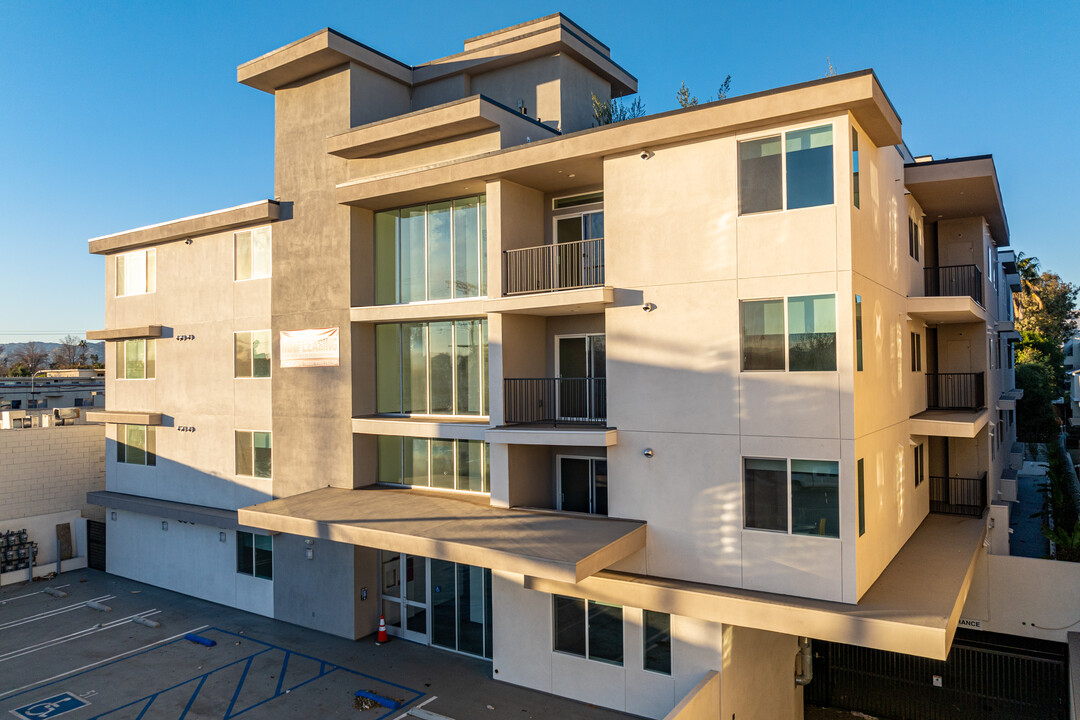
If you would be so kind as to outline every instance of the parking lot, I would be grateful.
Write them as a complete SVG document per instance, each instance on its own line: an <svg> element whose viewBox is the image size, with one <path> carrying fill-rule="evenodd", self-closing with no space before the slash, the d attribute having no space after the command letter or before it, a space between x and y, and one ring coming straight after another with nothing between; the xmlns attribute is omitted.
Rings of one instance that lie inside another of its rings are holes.
<svg viewBox="0 0 1080 720"><path fill-rule="evenodd" d="M0 589L0 715L37 720L62 716L65 720L183 718L243 719L297 717L396 720L416 709L455 719L555 718L605 720L629 716L494 681L489 662L397 640L377 647L371 638L353 642L91 570L68 572L50 582L25 583ZM354 696L359 689L389 701L363 710ZM140 625L140 617L160 627Z"/></svg>

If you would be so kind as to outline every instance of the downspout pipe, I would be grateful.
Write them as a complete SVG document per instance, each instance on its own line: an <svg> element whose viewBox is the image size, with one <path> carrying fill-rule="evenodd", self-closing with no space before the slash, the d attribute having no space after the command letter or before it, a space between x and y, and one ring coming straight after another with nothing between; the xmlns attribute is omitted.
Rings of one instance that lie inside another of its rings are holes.
<svg viewBox="0 0 1080 720"><path fill-rule="evenodd" d="M795 686L807 686L813 679L813 659L811 641L808 637L799 637L799 651L797 655L799 672L795 673Z"/></svg>

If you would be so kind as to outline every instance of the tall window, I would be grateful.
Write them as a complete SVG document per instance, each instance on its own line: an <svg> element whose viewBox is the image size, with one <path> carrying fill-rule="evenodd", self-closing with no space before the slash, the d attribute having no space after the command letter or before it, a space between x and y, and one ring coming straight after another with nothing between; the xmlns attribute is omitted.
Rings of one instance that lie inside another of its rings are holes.
<svg viewBox="0 0 1080 720"><path fill-rule="evenodd" d="M858 498L858 533L860 537L865 534L866 517L865 516L865 488L864 465L864 459L858 459L857 464Z"/></svg>
<svg viewBox="0 0 1080 720"><path fill-rule="evenodd" d="M118 341L116 345L116 379L153 379L156 375L156 341L152 339L138 339L134 340Z"/></svg>
<svg viewBox="0 0 1080 720"><path fill-rule="evenodd" d="M116 293L117 297L151 293L155 292L156 286L156 248L148 248L142 250L116 255Z"/></svg>
<svg viewBox="0 0 1080 720"><path fill-rule="evenodd" d="M485 196L480 195L377 213L375 217L375 303L379 305L482 296L486 294L486 211Z"/></svg>
<svg viewBox="0 0 1080 720"><path fill-rule="evenodd" d="M863 371L863 339L862 306L862 300L860 295L855 295L855 334L856 356L856 371Z"/></svg>
<svg viewBox="0 0 1080 720"><path fill-rule="evenodd" d="M742 370L836 371L836 324L834 295L816 295L787 298L785 319L785 300L779 299L741 301L742 341Z"/></svg>
<svg viewBox="0 0 1080 720"><path fill-rule="evenodd" d="M608 511L608 494L607 461L601 458L557 456L558 500L557 509L565 511L607 515Z"/></svg>
<svg viewBox="0 0 1080 720"><path fill-rule="evenodd" d="M258 578L272 580L273 576L273 536L255 534L243 531L237 531L237 573L252 576Z"/></svg>
<svg viewBox="0 0 1080 720"><path fill-rule="evenodd" d="M419 438L394 436L379 436L377 442L377 474L379 483L425 487L471 492L490 493L489 457L487 444L481 441Z"/></svg>
<svg viewBox="0 0 1080 720"><path fill-rule="evenodd" d="M913 219L909 217L909 255L918 262L920 255L920 236L918 223Z"/></svg>
<svg viewBox="0 0 1080 720"><path fill-rule="evenodd" d="M236 475L260 478L272 478L272 438L270 432L248 431L235 431L236 459Z"/></svg>
<svg viewBox="0 0 1080 720"><path fill-rule="evenodd" d="M269 226L234 233L235 280L239 281L270 277L272 269L271 254L271 231Z"/></svg>
<svg viewBox="0 0 1080 720"><path fill-rule="evenodd" d="M740 214L799 208L831 204L833 200L833 148L832 125L790 131L782 135L739 142L739 157Z"/></svg>
<svg viewBox="0 0 1080 720"><path fill-rule="evenodd" d="M267 378L271 376L271 334L269 330L260 331L242 331L234 334L234 370L236 378Z"/></svg>
<svg viewBox="0 0 1080 720"><path fill-rule="evenodd" d="M620 666L623 664L623 612L620 606L589 600L553 595L554 650Z"/></svg>
<svg viewBox="0 0 1080 720"><path fill-rule="evenodd" d="M922 368L921 334L916 332L911 332L911 372L920 372Z"/></svg>
<svg viewBox="0 0 1080 720"><path fill-rule="evenodd" d="M839 476L838 463L833 461L759 458L744 458L744 527L751 529L776 531L794 534L839 538Z"/></svg>
<svg viewBox="0 0 1080 720"><path fill-rule="evenodd" d="M482 318L441 322L376 325L376 345L377 413L388 414L451 415L479 416L488 414L487 381L487 321Z"/></svg>
<svg viewBox="0 0 1080 720"><path fill-rule="evenodd" d="M119 424L117 428L117 462L128 464L148 466L156 466L156 434L154 426Z"/></svg>
<svg viewBox="0 0 1080 720"><path fill-rule="evenodd" d="M643 669L667 675L671 674L672 656L670 623L670 614L647 610L643 610Z"/></svg>
<svg viewBox="0 0 1080 720"><path fill-rule="evenodd" d="M858 132L852 127L852 177L853 199L853 204L856 209L860 208L859 164Z"/></svg>
<svg viewBox="0 0 1080 720"><path fill-rule="evenodd" d="M914 483L916 487L922 483L925 476L925 445L920 443L914 447L913 457L914 461L913 465L915 479Z"/></svg>

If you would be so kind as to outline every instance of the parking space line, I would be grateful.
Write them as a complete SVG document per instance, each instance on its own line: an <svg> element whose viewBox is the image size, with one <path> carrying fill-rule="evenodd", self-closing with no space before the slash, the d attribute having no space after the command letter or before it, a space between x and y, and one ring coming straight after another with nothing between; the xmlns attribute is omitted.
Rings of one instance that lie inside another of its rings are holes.
<svg viewBox="0 0 1080 720"><path fill-rule="evenodd" d="M15 600L42 594L44 590L35 592L9 598L0 599L0 605L2 605ZM56 586L50 586L51 589L56 589L58 590L63 588L70 587L69 583L64 585Z"/></svg>
<svg viewBox="0 0 1080 720"><path fill-rule="evenodd" d="M116 597L112 595L106 595L76 604L59 608L0 624L0 630L9 628L49 618L61 614L86 607L89 602L99 602Z"/></svg>
<svg viewBox="0 0 1080 720"><path fill-rule="evenodd" d="M437 699L437 696L433 696L418 705L394 719L395 720L402 720L410 715L411 711L420 709L424 706Z"/></svg>
<svg viewBox="0 0 1080 720"><path fill-rule="evenodd" d="M109 623L96 625L71 634L39 643L35 645L29 646L0 655L0 663L8 661L35 652L78 639L125 624L137 617L147 617L161 612L159 610L151 609Z"/></svg>
<svg viewBox="0 0 1080 720"><path fill-rule="evenodd" d="M0 699L27 691L38 686L57 681L68 676L73 676L89 671L97 666L121 661L126 656L139 654L150 651L157 646L177 641L186 634L198 632L207 629L209 625L203 625L161 640L85 665L23 686L18 688L0 693Z"/></svg>

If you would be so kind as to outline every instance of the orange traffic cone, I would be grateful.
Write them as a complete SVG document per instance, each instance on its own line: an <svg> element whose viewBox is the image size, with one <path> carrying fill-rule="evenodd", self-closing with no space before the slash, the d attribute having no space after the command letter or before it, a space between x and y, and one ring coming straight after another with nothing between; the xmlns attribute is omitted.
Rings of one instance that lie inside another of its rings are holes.
<svg viewBox="0 0 1080 720"><path fill-rule="evenodd" d="M389 642L389 639L384 618L381 614L380 619L376 643L378 645Z"/></svg>

